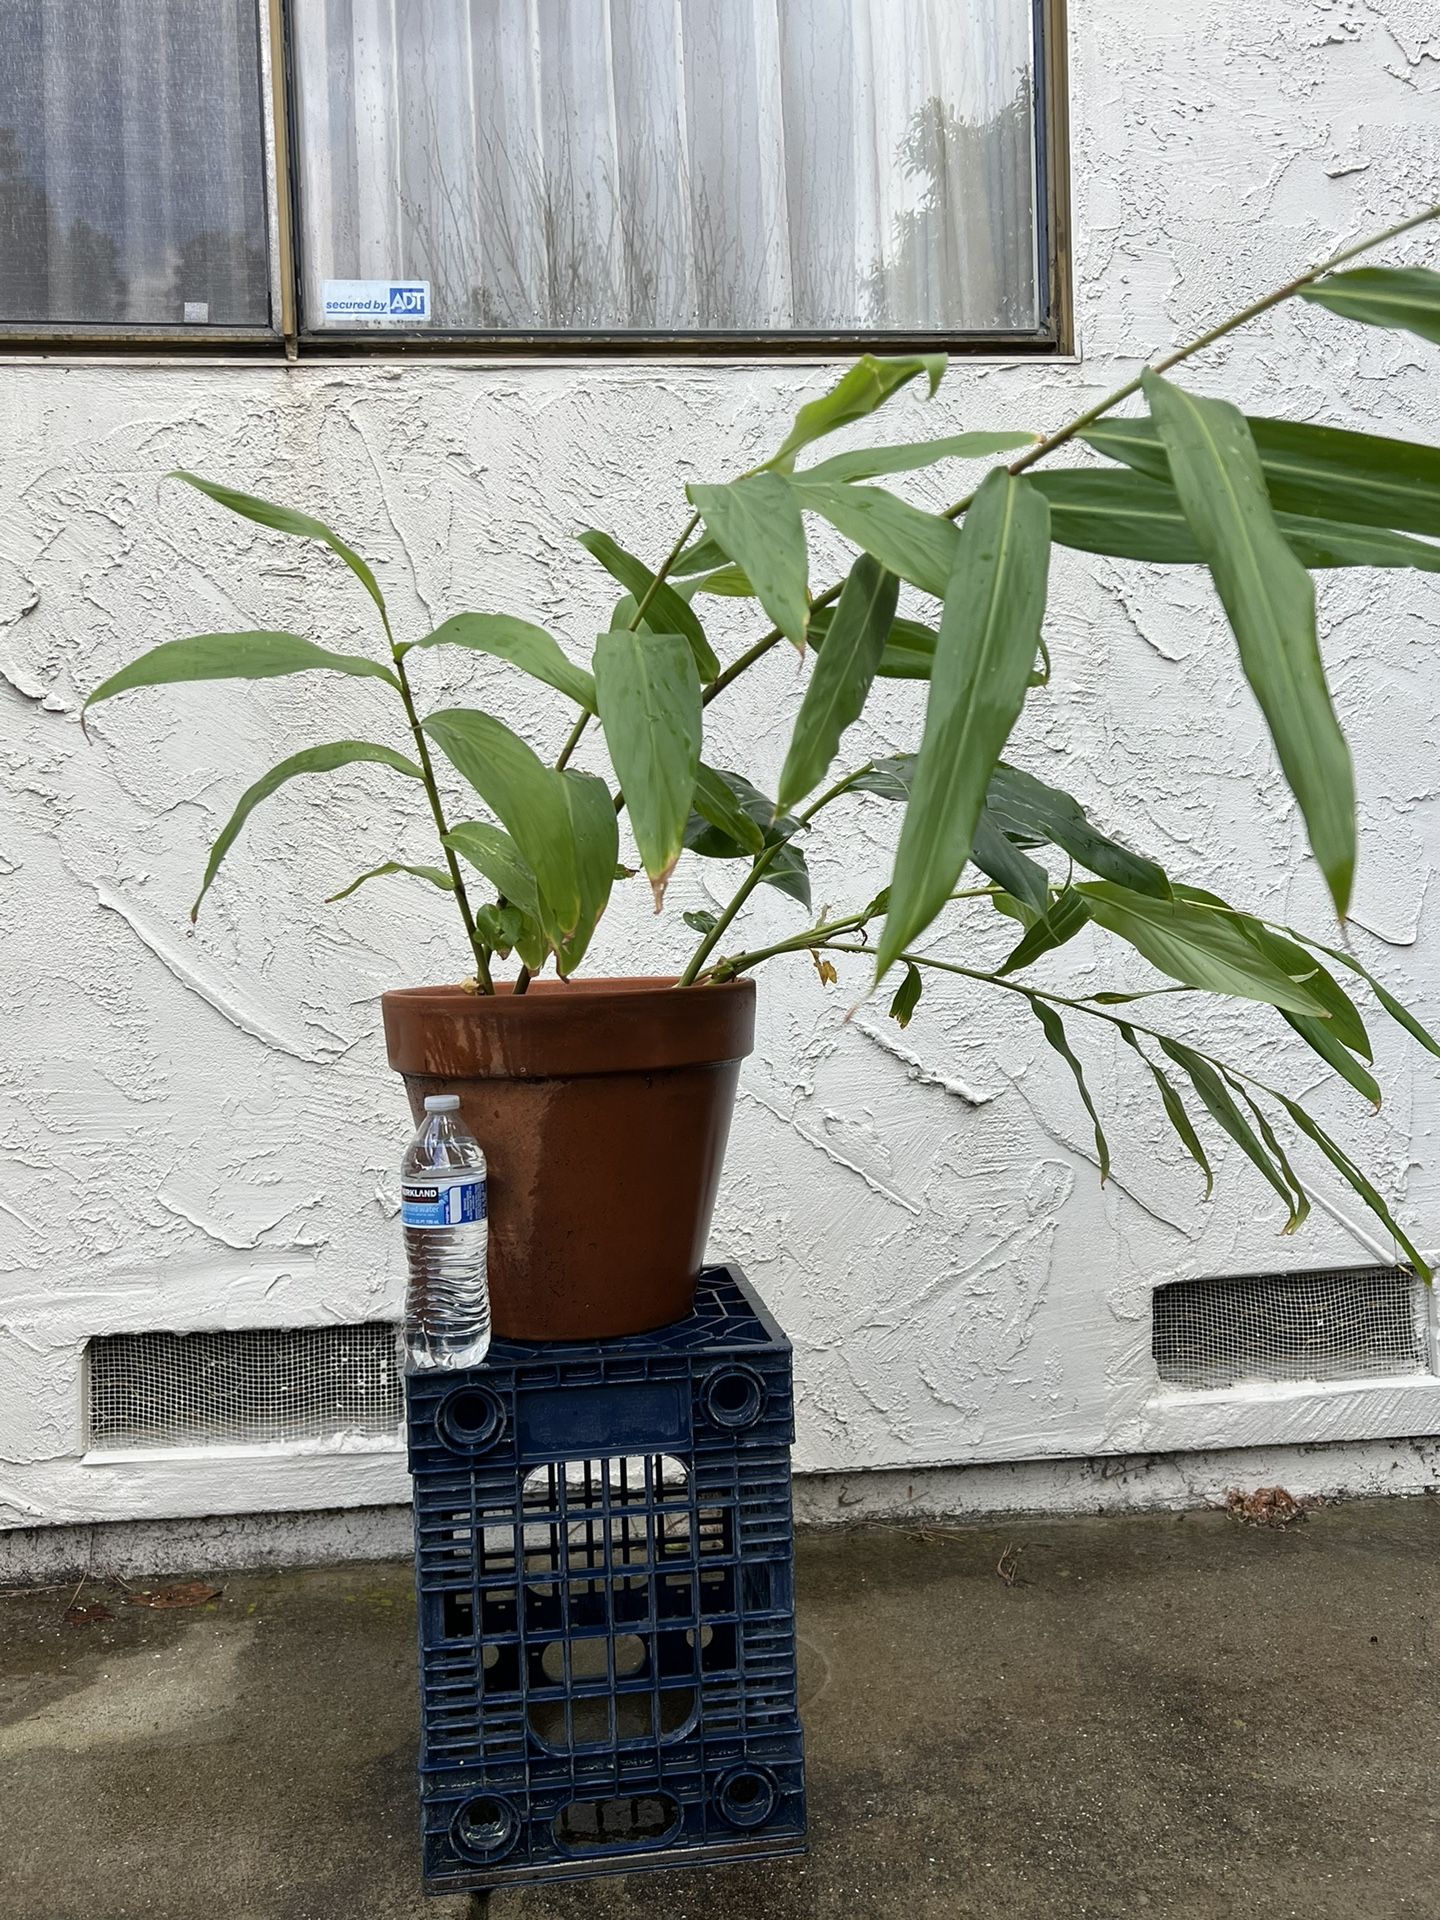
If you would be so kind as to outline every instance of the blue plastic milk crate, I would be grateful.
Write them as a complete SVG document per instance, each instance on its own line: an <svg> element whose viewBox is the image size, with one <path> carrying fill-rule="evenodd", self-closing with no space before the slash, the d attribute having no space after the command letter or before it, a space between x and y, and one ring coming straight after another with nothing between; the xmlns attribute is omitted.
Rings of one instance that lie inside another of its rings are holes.
<svg viewBox="0 0 1440 1920"><path fill-rule="evenodd" d="M409 1457L414 1484L422 1696L421 1776L425 1884L431 1892L480 1889L688 1864L716 1864L804 1851L803 1737L798 1715L789 1449L794 1437L790 1344L734 1266L705 1271L689 1318L653 1332L596 1343L494 1342L484 1365L460 1374L407 1375Z"/></svg>

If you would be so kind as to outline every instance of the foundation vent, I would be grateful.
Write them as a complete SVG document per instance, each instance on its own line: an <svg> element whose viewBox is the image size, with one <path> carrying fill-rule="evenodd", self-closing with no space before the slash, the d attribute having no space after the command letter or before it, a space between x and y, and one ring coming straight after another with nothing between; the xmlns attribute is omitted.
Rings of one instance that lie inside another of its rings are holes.
<svg viewBox="0 0 1440 1920"><path fill-rule="evenodd" d="M389 1437L399 1434L404 1406L395 1327L389 1323L364 1323L314 1328L128 1334L95 1338L88 1345L88 1433L90 1449L123 1450Z"/></svg>
<svg viewBox="0 0 1440 1920"><path fill-rule="evenodd" d="M1424 1286L1412 1272L1395 1266L1187 1281L1160 1288L1153 1295L1152 1350L1160 1378L1167 1383L1196 1390L1226 1388L1245 1383L1358 1380L1429 1372Z"/></svg>

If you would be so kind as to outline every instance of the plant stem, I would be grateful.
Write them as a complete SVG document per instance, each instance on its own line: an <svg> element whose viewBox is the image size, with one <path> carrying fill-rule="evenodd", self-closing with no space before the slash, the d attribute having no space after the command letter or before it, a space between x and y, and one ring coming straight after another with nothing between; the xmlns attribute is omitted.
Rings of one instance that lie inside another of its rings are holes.
<svg viewBox="0 0 1440 1920"><path fill-rule="evenodd" d="M766 872L776 855L796 837L820 810L846 791L872 767L873 761L848 774L819 796L815 802L798 816L791 831L767 844L755 858L749 871L710 931L701 940L676 985L683 987L693 984L704 963Z"/></svg>
<svg viewBox="0 0 1440 1920"><path fill-rule="evenodd" d="M868 909L833 921L820 924L772 945L723 959L709 974L714 980L729 979L775 955L829 945L829 935L839 932L854 931L866 925L876 915ZM948 896L949 902L980 898L991 898L1001 889L989 885L955 892ZM836 951L855 952L871 951L867 946L853 948L835 948Z"/></svg>
<svg viewBox="0 0 1440 1920"><path fill-rule="evenodd" d="M395 647L386 619L386 636L391 638L393 660L432 815L452 882L455 898L476 963L477 980L481 991L489 995L495 991L489 967L489 951L479 937L466 891L458 857L447 843L448 828L433 768L427 740L419 719L404 662L404 650Z"/></svg>

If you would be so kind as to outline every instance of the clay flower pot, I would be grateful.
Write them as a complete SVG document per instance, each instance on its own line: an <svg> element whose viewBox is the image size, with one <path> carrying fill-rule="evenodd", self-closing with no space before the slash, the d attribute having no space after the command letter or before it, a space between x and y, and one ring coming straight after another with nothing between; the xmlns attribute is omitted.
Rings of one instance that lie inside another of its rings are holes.
<svg viewBox="0 0 1440 1920"><path fill-rule="evenodd" d="M453 1091L489 1165L489 1288L496 1336L540 1340L603 1338L672 1323L690 1310L716 1195L741 1061L753 1047L755 988L751 979L677 990L664 978L537 981L519 998L504 986L488 997L457 986L396 990L381 996L389 1062L403 1077L417 1123L427 1094Z"/></svg>

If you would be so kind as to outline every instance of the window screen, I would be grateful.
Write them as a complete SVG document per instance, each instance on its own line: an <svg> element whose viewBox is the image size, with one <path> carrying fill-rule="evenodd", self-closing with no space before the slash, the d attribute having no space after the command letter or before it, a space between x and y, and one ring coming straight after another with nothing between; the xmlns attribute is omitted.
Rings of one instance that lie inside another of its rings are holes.
<svg viewBox="0 0 1440 1920"><path fill-rule="evenodd" d="M37 326L268 326L270 308L266 249L265 178L256 0L4 0L0 7L0 324Z"/></svg>
<svg viewBox="0 0 1440 1920"><path fill-rule="evenodd" d="M306 319L309 328L405 325L466 332L806 334L1025 331L1042 324L1032 0L313 0L292 10Z"/></svg>

